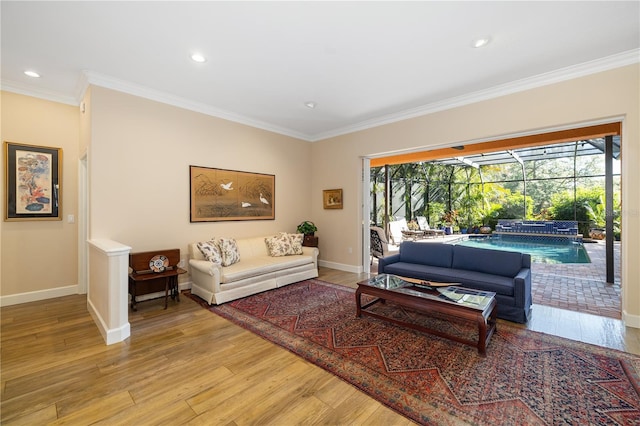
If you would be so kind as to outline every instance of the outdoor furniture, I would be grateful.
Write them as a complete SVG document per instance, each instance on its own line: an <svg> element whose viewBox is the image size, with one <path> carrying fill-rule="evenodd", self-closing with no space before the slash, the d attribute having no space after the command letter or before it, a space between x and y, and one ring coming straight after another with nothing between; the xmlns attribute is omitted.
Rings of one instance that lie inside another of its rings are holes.
<svg viewBox="0 0 640 426"><path fill-rule="evenodd" d="M392 221L389 222L389 230L391 241L393 245L399 246L404 239L402 231L408 231L408 225L406 219L403 218L398 220Z"/></svg>
<svg viewBox="0 0 640 426"><path fill-rule="evenodd" d="M424 232L420 230L401 230L402 234L403 240L407 240L416 241L414 240L425 238L425 235L426 236Z"/></svg>
<svg viewBox="0 0 640 426"><path fill-rule="evenodd" d="M375 226L370 226L370 252L371 260L370 264L374 263L373 262L373 258L381 258L389 254L388 241L384 231L382 228Z"/></svg>
<svg viewBox="0 0 640 426"><path fill-rule="evenodd" d="M424 233L425 236L441 236L444 238L445 234L444 230L437 229L433 229L430 227L426 217L422 216L417 216L416 221L418 225L420 230Z"/></svg>

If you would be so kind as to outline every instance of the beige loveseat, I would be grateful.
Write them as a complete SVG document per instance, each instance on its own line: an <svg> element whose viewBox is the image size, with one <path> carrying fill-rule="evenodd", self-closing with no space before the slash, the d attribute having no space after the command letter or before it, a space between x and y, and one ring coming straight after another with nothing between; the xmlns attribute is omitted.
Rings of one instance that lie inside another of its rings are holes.
<svg viewBox="0 0 640 426"><path fill-rule="evenodd" d="M314 247L302 247L302 254L279 256L271 256L265 239L272 236L241 239L235 239L240 260L236 263L226 266L207 260L196 243L189 244L189 262L192 285L191 292L200 297L210 304L220 304L267 290L272 289L308 279L318 277L318 268L317 259L319 251Z"/></svg>

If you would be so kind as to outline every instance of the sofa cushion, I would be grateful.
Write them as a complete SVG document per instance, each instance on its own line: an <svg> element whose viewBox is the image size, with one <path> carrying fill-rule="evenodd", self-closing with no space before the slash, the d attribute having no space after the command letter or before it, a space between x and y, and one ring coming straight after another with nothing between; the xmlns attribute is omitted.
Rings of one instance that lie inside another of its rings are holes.
<svg viewBox="0 0 640 426"><path fill-rule="evenodd" d="M480 272L508 277L515 277L523 267L522 258L522 253L480 248L467 247L455 245L453 248L453 259L452 268L457 269Z"/></svg>
<svg viewBox="0 0 640 426"><path fill-rule="evenodd" d="M222 259L221 254L216 240L212 238L212 240L204 242L198 242L196 245L199 250L207 260L213 263L222 264Z"/></svg>
<svg viewBox="0 0 640 426"><path fill-rule="evenodd" d="M402 243L400 246L400 261L409 263L426 264L439 267L450 268L452 264L452 260L453 246L448 244L434 243L424 243L407 241Z"/></svg>
<svg viewBox="0 0 640 426"><path fill-rule="evenodd" d="M221 254L222 262L222 266L229 266L234 264L240 261L240 254L235 239L222 237L218 239L218 244Z"/></svg>
<svg viewBox="0 0 640 426"><path fill-rule="evenodd" d="M307 255L291 256L273 257L265 255L266 256L257 256L249 258L225 268L222 270L221 283L225 284L255 276L262 275L294 267L313 263L312 257Z"/></svg>
<svg viewBox="0 0 640 426"><path fill-rule="evenodd" d="M396 262L385 266L384 273L401 276L437 282L455 282L451 277L451 269L440 267L421 264L401 262Z"/></svg>
<svg viewBox="0 0 640 426"><path fill-rule="evenodd" d="M451 269L450 280L458 282L463 286L482 291L490 291L502 295L512 297L514 296L514 285L513 278L493 274L457 269Z"/></svg>

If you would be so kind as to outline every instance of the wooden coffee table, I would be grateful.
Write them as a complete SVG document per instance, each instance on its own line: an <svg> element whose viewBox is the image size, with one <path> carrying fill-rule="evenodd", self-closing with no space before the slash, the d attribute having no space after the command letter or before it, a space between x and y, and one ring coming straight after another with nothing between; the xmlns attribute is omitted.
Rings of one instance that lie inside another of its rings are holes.
<svg viewBox="0 0 640 426"><path fill-rule="evenodd" d="M497 306L494 293L474 290L458 286L435 287L421 281L385 274L381 274L359 283L356 292L356 317L367 315L427 333L476 347L481 355L486 355L486 346L496 329ZM368 310L373 304L387 300L426 313L438 313L475 322L478 326L478 341L463 338L415 324L384 316ZM377 298L363 306L361 302L362 293Z"/></svg>

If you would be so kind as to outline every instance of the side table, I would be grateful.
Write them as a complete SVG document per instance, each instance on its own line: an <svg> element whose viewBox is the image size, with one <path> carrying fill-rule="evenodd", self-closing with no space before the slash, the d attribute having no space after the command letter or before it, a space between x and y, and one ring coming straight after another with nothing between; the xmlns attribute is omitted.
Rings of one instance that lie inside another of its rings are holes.
<svg viewBox="0 0 640 426"><path fill-rule="evenodd" d="M136 297L145 294L160 292L164 289L165 295L165 310L168 306L168 296L171 295L172 299L179 301L178 276L187 271L176 266L180 260L180 249L166 249L162 250L134 253L129 254L129 263L130 271L128 280L129 282L129 293L131 296L131 309L136 312Z"/></svg>
<svg viewBox="0 0 640 426"><path fill-rule="evenodd" d="M318 242L319 238L315 236L309 235L305 235L303 241L302 246L311 247L318 247Z"/></svg>
<svg viewBox="0 0 640 426"><path fill-rule="evenodd" d="M129 273L129 292L131 296L131 307L133 311L137 311L136 304L136 296L153 292L153 281L164 281L165 299L164 310L168 307L168 295L174 300L180 301L179 297L178 278L180 274L186 273L186 270L177 267L159 273L149 272Z"/></svg>

